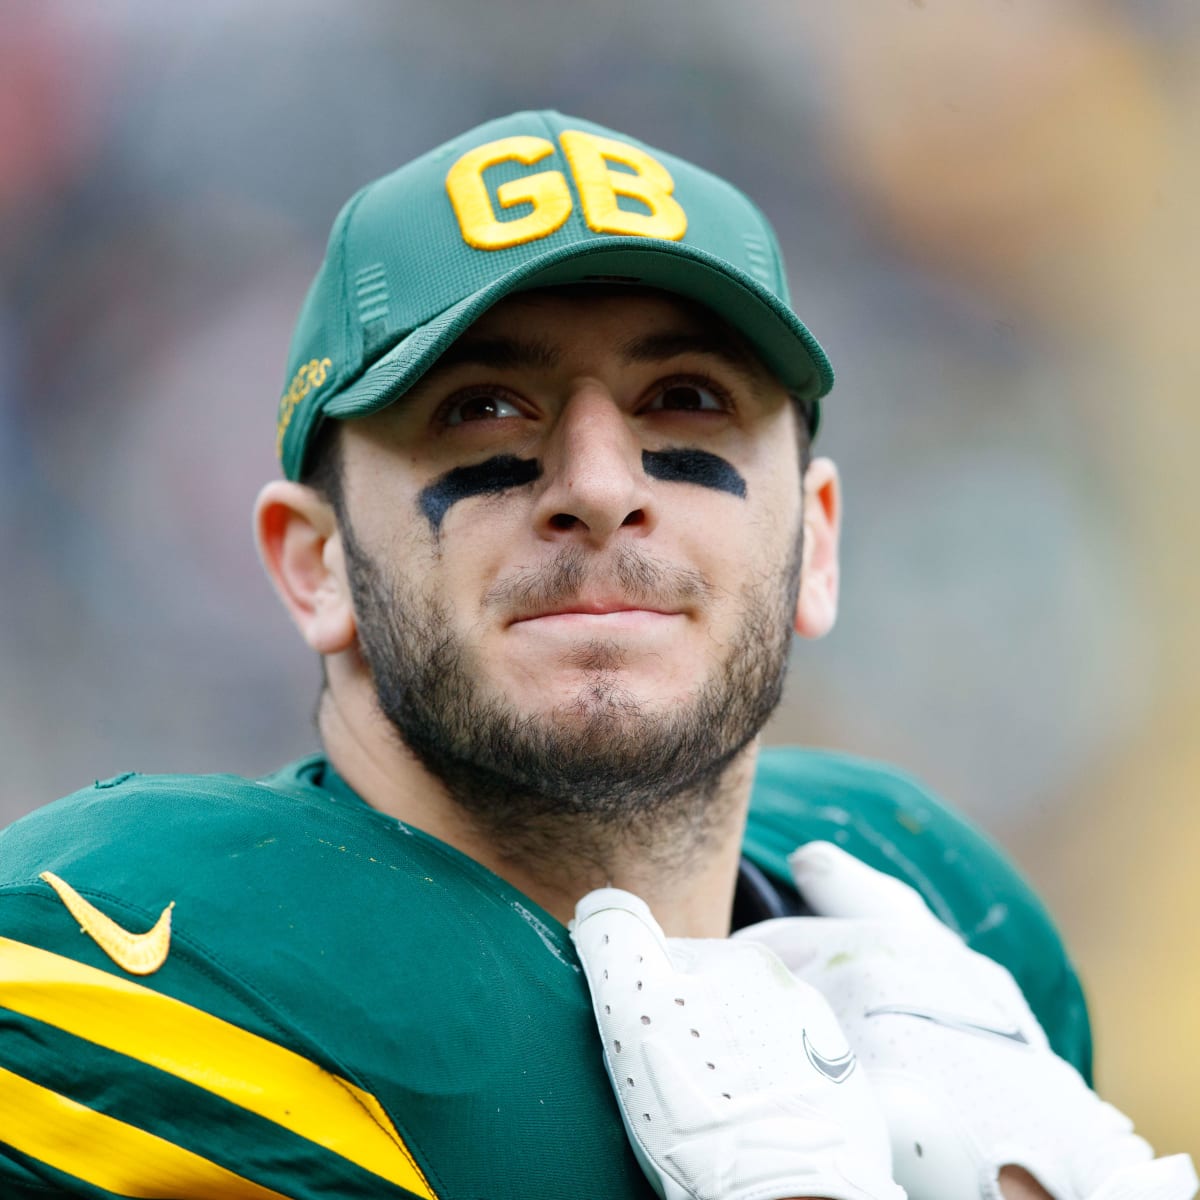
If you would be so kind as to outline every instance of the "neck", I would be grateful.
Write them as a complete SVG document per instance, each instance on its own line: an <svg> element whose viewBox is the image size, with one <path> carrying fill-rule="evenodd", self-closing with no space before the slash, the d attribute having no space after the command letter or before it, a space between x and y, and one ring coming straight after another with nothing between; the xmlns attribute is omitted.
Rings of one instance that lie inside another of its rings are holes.
<svg viewBox="0 0 1200 1200"><path fill-rule="evenodd" d="M515 837L485 826L476 815L465 810L405 746L373 704L359 696L326 692L321 704L319 726L328 757L336 770L368 804L445 842L484 865L565 924L573 917L576 902L595 887L612 886L631 891L646 901L669 937L727 937L756 753L754 743L741 752L703 796L679 796L668 809L617 828L579 814L559 814L531 823Z"/></svg>

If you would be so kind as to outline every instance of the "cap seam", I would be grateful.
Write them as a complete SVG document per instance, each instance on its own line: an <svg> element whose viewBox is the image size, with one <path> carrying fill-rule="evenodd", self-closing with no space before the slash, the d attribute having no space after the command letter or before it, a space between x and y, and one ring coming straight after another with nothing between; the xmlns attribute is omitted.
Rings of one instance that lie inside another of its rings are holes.
<svg viewBox="0 0 1200 1200"><path fill-rule="evenodd" d="M347 212L338 246L339 270L341 278L342 300L344 307L343 346L348 352L352 317L348 276L346 265L346 246L351 226L358 208L366 197L372 185L368 185L361 189L348 205ZM362 357L361 351L357 356L360 361ZM351 356L347 353L347 363Z"/></svg>
<svg viewBox="0 0 1200 1200"><path fill-rule="evenodd" d="M565 180L572 200L571 209L565 224L577 235L584 230L588 236L594 236L588 226L583 207L583 200L579 190L579 186L561 141L561 134L567 130L568 121L574 119L554 110L539 110L538 115L554 147L555 166ZM561 128L556 129L549 120L551 113L561 120Z"/></svg>

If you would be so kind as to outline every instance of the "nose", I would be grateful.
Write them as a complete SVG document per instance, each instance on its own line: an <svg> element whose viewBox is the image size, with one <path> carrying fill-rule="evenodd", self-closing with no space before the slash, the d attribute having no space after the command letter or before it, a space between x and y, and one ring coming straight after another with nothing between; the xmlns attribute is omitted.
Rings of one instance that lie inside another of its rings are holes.
<svg viewBox="0 0 1200 1200"><path fill-rule="evenodd" d="M535 519L540 535L552 539L574 539L600 546L622 528L642 537L653 527L654 515L649 484L642 467L641 444L627 417L606 387L597 380L583 380L575 383L549 434L543 450L543 477L545 484L536 504Z"/></svg>

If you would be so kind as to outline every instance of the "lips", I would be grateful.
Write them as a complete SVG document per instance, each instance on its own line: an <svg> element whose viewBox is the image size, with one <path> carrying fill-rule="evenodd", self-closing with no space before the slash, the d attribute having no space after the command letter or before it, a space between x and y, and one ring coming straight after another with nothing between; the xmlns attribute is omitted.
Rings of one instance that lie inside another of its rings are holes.
<svg viewBox="0 0 1200 1200"><path fill-rule="evenodd" d="M531 614L527 617L518 617L511 625L526 625L538 622L568 624L576 622L580 624L608 624L615 625L643 620L660 620L670 617L678 617L680 613L663 611L658 608L644 608L632 605L624 605L620 607L588 608L573 607L559 608Z"/></svg>
<svg viewBox="0 0 1200 1200"><path fill-rule="evenodd" d="M621 614L643 614L650 617L680 615L678 610L657 607L624 599L598 598L575 598L520 615L512 619L512 624L557 617L601 618Z"/></svg>
<svg viewBox="0 0 1200 1200"><path fill-rule="evenodd" d="M520 619L535 619L539 617L561 615L571 613L590 615L602 615L618 612L634 611L667 612L652 605L623 600L598 600L575 599L561 604L548 607Z"/></svg>

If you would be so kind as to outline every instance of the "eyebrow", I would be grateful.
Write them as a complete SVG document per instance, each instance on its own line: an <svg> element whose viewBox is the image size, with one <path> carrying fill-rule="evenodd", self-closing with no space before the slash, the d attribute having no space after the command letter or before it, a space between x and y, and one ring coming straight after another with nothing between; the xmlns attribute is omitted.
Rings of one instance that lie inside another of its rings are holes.
<svg viewBox="0 0 1200 1200"><path fill-rule="evenodd" d="M701 332L669 330L640 336L625 343L618 350L628 363L654 363L685 355L704 355L723 361L726 365L744 374L754 375L759 364L751 352L737 341L716 330Z"/></svg>

